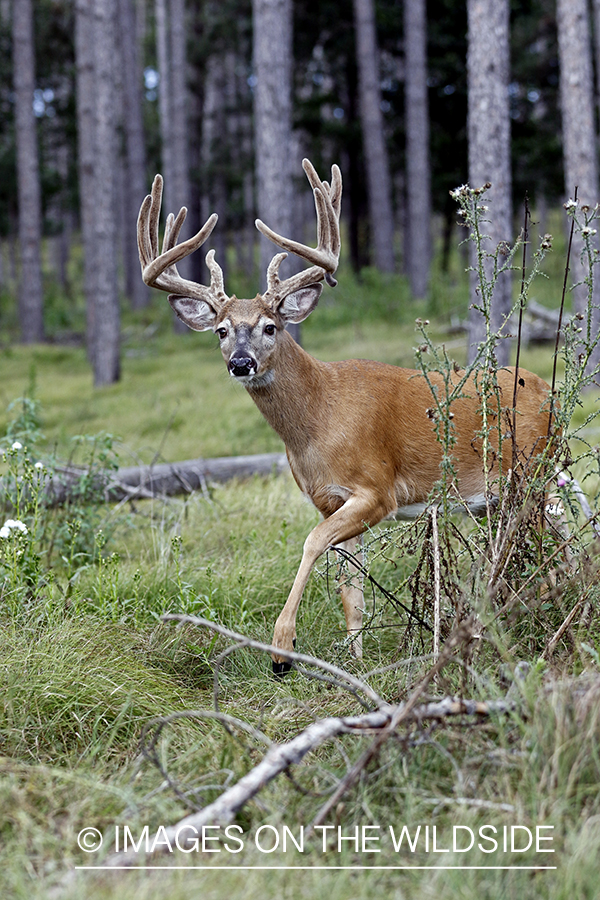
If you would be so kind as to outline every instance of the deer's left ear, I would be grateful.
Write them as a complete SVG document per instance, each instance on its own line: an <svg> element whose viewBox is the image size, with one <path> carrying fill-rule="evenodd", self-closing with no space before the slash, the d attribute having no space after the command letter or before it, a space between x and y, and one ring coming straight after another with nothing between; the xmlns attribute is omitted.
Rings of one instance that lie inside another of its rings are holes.
<svg viewBox="0 0 600 900"><path fill-rule="evenodd" d="M286 296L278 306L278 311L286 323L299 323L308 317L317 305L322 289L322 283L314 283L300 289Z"/></svg>

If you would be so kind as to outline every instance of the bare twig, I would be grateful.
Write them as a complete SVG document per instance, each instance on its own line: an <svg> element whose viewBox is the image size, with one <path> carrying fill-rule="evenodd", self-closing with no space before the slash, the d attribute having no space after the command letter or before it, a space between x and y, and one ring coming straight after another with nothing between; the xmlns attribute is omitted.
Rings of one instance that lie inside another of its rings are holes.
<svg viewBox="0 0 600 900"><path fill-rule="evenodd" d="M409 607L399 600L397 596L389 591L376 580L368 570L357 561L354 555L350 553L340 546L337 545L330 548L355 568L375 587L380 591L383 595L396 609L401 608L412 618L416 620L421 626L431 633L433 629L426 621L422 619Z"/></svg>
<svg viewBox="0 0 600 900"><path fill-rule="evenodd" d="M440 561L439 538L437 514L437 506L434 504L431 508L432 537L433 549L434 587L434 624L433 647L433 657L436 661L439 656L440 638L441 594Z"/></svg>
<svg viewBox="0 0 600 900"><path fill-rule="evenodd" d="M162 617L162 621L175 621L192 624L207 628L233 640L242 646L270 653L276 653L287 660L324 670L334 677L338 686L348 690L348 685L365 695L377 708L383 708L389 706L367 683L341 668L317 658L287 650L257 641L248 638L209 620L199 617L181 614L167 614ZM360 700L361 704L367 708L367 704ZM310 676L310 671L303 673Z"/></svg>
<svg viewBox="0 0 600 900"><path fill-rule="evenodd" d="M513 394L512 425L512 469L516 471L517 459L517 437L516 433L517 417L517 397L519 381L519 372L520 356L522 340L522 330L525 296L526 274L526 252L528 241L528 223L530 216L528 196L526 195L525 200L523 235L522 271L521 276L521 289L519 299L519 308L517 342Z"/></svg>
<svg viewBox="0 0 600 900"><path fill-rule="evenodd" d="M558 324L556 330L555 346L553 360L553 367L550 400L550 406L547 437L550 438L552 429L552 422L554 413L556 380L557 370L559 344L565 303L573 240L575 221L574 215L571 222L565 267ZM574 199L576 202L578 191L578 186L575 186Z"/></svg>
<svg viewBox="0 0 600 900"><path fill-rule="evenodd" d="M236 728L241 730L268 747L272 745L272 741L261 731L243 720L221 712L209 710L182 710L163 717L158 717L150 721L144 726L140 739L140 749L143 756L150 760L159 771L165 781L174 793L185 805L194 810L199 811L202 807L190 800L189 793L182 791L177 782L172 778L160 759L156 746L164 728L172 723L181 719L194 719L201 720L212 719L221 723L232 737L236 737L232 729Z"/></svg>

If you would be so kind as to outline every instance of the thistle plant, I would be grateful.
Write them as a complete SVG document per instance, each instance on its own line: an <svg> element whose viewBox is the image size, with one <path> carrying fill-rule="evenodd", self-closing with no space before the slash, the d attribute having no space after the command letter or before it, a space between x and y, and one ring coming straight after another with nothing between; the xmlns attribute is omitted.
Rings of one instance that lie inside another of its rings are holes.
<svg viewBox="0 0 600 900"><path fill-rule="evenodd" d="M581 515L573 501L584 497L570 466L585 481L593 479L595 489L600 483L600 448L592 446L588 435L597 411L590 412L581 425L572 426L573 415L582 402L582 391L597 379L596 359L600 329L595 325L594 272L599 256L594 244L598 209L587 209L572 201L566 206L575 234L580 236L587 304L564 325L562 308L556 348L552 389L548 391L548 437L527 460L518 447L517 393L519 388L523 314L535 279L543 275L543 263L552 248L552 235L544 234L529 260L528 209L522 231L514 245L491 246L484 230L488 211L484 201L489 185L474 189L464 185L451 192L473 247L472 268L478 284L476 308L485 324L485 335L470 366L461 367L430 337L428 320L418 319L416 323L419 342L416 353L419 368L431 391L431 408L427 411L441 447L440 479L432 494L429 514L413 525L388 528L381 536L372 535L366 547L371 562L391 552L380 547L395 545L398 558L411 554L412 575L404 575L397 591L408 587L412 596L411 617L406 621L408 634L418 617L431 624L437 604L435 633L468 611L476 613L489 642L503 658L507 649L498 623L519 621L518 635L539 643L539 630L533 639L531 611L543 608L548 632L564 618L563 605L577 589L578 580L594 566L575 529L567 530L562 504L548 496L561 494L573 525ZM453 404L475 390L480 403L481 431L477 437L485 474L487 515L468 524L455 523L450 513L459 506L454 455L456 439ZM497 280L510 270L520 270L520 287L509 314L495 331L493 305ZM514 391L499 390L496 347L516 325L517 331Z"/></svg>
<svg viewBox="0 0 600 900"><path fill-rule="evenodd" d="M559 478L560 494L570 510L573 519L577 521L576 498L580 503L583 495L578 483L571 473L574 469L592 496L592 505L596 507L600 497L600 450L589 438L597 429L598 408L594 408L577 423L577 411L584 408L584 400L590 388L598 388L600 371L600 319L596 280L596 267L600 259L597 243L597 225L600 214L599 206L591 207L580 203L575 196L563 205L571 221L569 255L578 253L579 259L573 267L581 276L581 280L573 286L573 290L581 289L583 294L573 305L577 307L570 319L561 327L562 346L557 338L553 376L553 399L552 414L557 428L564 436L561 465L565 471ZM560 312L561 326L564 316L569 259L567 262ZM564 372L562 381L555 392L557 366L560 358ZM598 523L592 523L594 532L598 534ZM588 517L593 511L588 506L586 510Z"/></svg>

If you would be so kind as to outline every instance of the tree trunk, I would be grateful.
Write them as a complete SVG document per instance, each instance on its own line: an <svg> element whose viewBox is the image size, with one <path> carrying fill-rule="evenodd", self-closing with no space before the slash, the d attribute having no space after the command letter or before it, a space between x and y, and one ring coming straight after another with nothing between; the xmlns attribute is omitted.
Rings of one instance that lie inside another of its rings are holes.
<svg viewBox="0 0 600 900"><path fill-rule="evenodd" d="M220 54L214 54L207 58L204 83L204 100L202 126L202 141L201 152L203 176L203 191L201 209L203 223L215 211L219 217L218 227L213 231L204 250L214 249L216 258L223 271L225 282L227 278L226 244L227 202L222 160L225 149L224 144L227 139L225 126L224 81L223 59ZM210 277L205 269L204 279Z"/></svg>
<svg viewBox="0 0 600 900"><path fill-rule="evenodd" d="M256 83L254 90L255 143L258 216L278 233L292 237L293 215L293 189L290 154L292 121L291 114L292 82L292 0L253 0L253 54ZM277 251L274 245L261 235L259 239L260 253L260 277L265 287L268 264ZM289 258L282 264L281 271L285 277L298 270L296 261ZM299 329L289 329L295 338L299 338Z"/></svg>
<svg viewBox="0 0 600 900"><path fill-rule="evenodd" d="M76 95L77 103L78 163L81 231L83 250L84 276L84 292L86 300L86 343L88 358L93 366L94 342L94 321L97 269L95 259L95 205L94 182L95 146L95 91L94 24L92 0L77 0L75 10Z"/></svg>
<svg viewBox="0 0 600 900"><path fill-rule="evenodd" d="M188 130L187 110L188 106L187 89L187 67L185 13L185 0L169 0L170 22L170 117L169 138L171 146L171 156L173 171L173 183L171 197L173 205L172 210L175 214L183 206L188 206L190 201ZM186 269L187 259L178 264L178 268L183 277L188 277Z"/></svg>
<svg viewBox="0 0 600 900"><path fill-rule="evenodd" d="M172 159L171 128L171 98L169 37L167 11L167 0L155 0L155 18L157 61L160 80L158 94L159 120L161 144L161 169L164 180L163 199L163 206L167 213L172 212L176 213L173 200L174 182Z"/></svg>
<svg viewBox="0 0 600 900"><path fill-rule="evenodd" d="M136 225L139 208L146 193L146 163L142 106L142 74L138 59L138 49L134 0L119 0L120 49L122 70L123 111L123 128L125 140L125 173L124 198L125 226L124 249L125 291L133 309L145 308L149 301L149 290L141 278L137 246Z"/></svg>
<svg viewBox="0 0 600 900"><path fill-rule="evenodd" d="M187 105L187 75L185 9L185 0L155 0L157 51L160 78L159 89L159 107L162 165L164 180L164 210L166 214L172 212L176 214L182 206L189 206L190 198ZM179 272L185 279L191 276L190 259L184 259L178 265ZM186 326L173 314L173 327L176 332L186 333ZM182 232L182 241L190 231L187 223Z"/></svg>
<svg viewBox="0 0 600 900"><path fill-rule="evenodd" d="M374 0L354 0L354 8L359 84L360 112L367 178L371 242L376 267L385 272L394 272L394 224L392 206L391 182L381 106L381 99L378 50L376 38Z"/></svg>
<svg viewBox="0 0 600 900"><path fill-rule="evenodd" d="M13 4L12 14L13 70L15 97L15 114L19 223L20 263L18 306L22 340L26 343L43 341L43 294L41 264L41 193L36 124L33 109L33 96L35 81L35 68L32 0L16 0Z"/></svg>
<svg viewBox="0 0 600 900"><path fill-rule="evenodd" d="M512 223L509 98L508 93L509 65L509 0L468 0L468 53L467 57L468 95L469 182L472 188L482 187L488 180L493 186L486 195L489 201L489 222L483 222L483 229L490 239L484 243L485 250L492 253L501 241L512 242ZM497 332L511 308L511 280L508 272L498 277L491 305L491 332ZM485 338L485 321L480 312L470 308L468 360L473 361L479 345ZM507 365L510 354L510 344L506 338L497 343L496 353L499 366ZM471 273L471 302L480 305L474 273ZM486 268L490 278L491 262Z"/></svg>
<svg viewBox="0 0 600 900"><path fill-rule="evenodd" d="M587 3L583 0L557 0L557 17L560 73L560 97L566 198L572 198L576 187L579 202L594 207L599 199L598 175L591 46ZM585 278L587 273L579 258L584 244L580 237L575 237L571 257L571 277L573 285ZM581 284L574 291L574 308L587 317L587 285ZM596 285L594 291L594 306L592 310L591 332L595 339L600 330L600 311L598 307L600 288ZM600 346L596 348L589 363L592 370L600 361Z"/></svg>
<svg viewBox="0 0 600 900"><path fill-rule="evenodd" d="M600 0L591 0L592 4L593 22L594 49L596 80L596 101L600 113Z"/></svg>
<svg viewBox="0 0 600 900"><path fill-rule="evenodd" d="M406 268L413 295L418 298L424 298L427 292L432 251L431 244L431 179L429 157L429 123L427 85L427 33L425 0L404 1L405 89L407 204L408 227L404 228Z"/></svg>
<svg viewBox="0 0 600 900"><path fill-rule="evenodd" d="M117 283L115 202L116 154L116 131L114 117L114 72L113 68L115 40L114 25L116 9L116 0L94 0L95 96L95 154L94 177L95 217L95 263L97 267L97 279L94 302L93 364L95 387L118 381L120 374L120 316Z"/></svg>
<svg viewBox="0 0 600 900"><path fill-rule="evenodd" d="M255 227L254 171L252 105L251 95L242 58L241 52L236 73L237 80L236 91L238 109L239 139L237 150L239 167L243 174L242 179L241 205L242 209L241 232L241 268L251 280L255 277L255 264L254 253L258 233Z"/></svg>

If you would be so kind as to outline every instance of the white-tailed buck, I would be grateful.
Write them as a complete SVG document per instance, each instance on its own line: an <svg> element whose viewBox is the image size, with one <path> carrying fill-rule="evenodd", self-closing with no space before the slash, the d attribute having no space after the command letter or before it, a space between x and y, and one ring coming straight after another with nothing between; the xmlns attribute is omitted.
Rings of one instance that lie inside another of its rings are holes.
<svg viewBox="0 0 600 900"><path fill-rule="evenodd" d="M177 239L187 211L168 215L161 254L159 250L158 228L163 179L157 174L150 195L143 201L138 222L138 240L143 279L150 286L169 292L169 302L179 317L193 330L214 330L231 377L243 384L261 413L284 441L294 479L324 517L307 537L298 573L274 628L273 645L291 652L295 641L297 611L314 562L331 546L343 544L352 553L363 532L391 515L412 519L426 508L431 490L440 477L441 447L434 430L431 390L421 372L365 360L320 362L304 351L285 330L286 324L302 322L317 306L324 278L333 287L340 249L341 174L337 165L332 168L331 185L320 180L309 160L302 163L313 190L318 222L318 245L315 250L274 233L258 219L256 228L280 247L312 263L311 267L282 281L277 273L286 253L277 253L268 267L266 291L252 299L239 299L224 292L223 274L211 250L206 257L211 283L206 286L180 278L175 264L202 245L217 224L214 213L196 235L178 246ZM472 378L451 406L456 439L453 450L457 489L463 502L474 511L485 509L487 488L497 480L497 463L489 464L486 478L482 446L481 397ZM524 459L541 452L547 441L549 386L535 375L520 369L516 409L519 455ZM360 656L363 603L361 586L355 582L340 589L353 654ZM496 374L503 406L512 407L515 369L503 369ZM284 656L273 654L273 672L284 673L290 667ZM441 378L431 375L432 383L441 385Z"/></svg>

